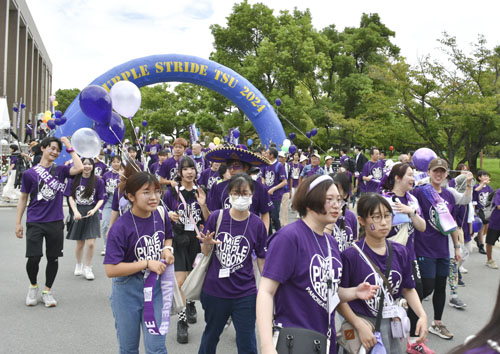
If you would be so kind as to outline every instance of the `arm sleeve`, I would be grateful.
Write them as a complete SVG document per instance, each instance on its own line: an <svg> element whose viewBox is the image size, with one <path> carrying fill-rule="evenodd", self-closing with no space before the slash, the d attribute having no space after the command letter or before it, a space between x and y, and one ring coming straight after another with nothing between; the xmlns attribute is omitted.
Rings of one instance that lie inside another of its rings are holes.
<svg viewBox="0 0 500 354"><path fill-rule="evenodd" d="M470 203L472 199L472 196L467 196L466 193L460 193L454 188L449 187L448 190L453 194L455 201L455 203L461 205L465 205Z"/></svg>

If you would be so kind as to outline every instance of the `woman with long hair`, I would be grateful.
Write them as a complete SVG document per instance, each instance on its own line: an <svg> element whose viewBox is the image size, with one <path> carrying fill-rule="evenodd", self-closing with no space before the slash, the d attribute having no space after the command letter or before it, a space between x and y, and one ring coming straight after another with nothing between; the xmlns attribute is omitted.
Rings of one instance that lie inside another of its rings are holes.
<svg viewBox="0 0 500 354"><path fill-rule="evenodd" d="M92 271L91 263L94 253L95 239L101 236L100 231L99 210L104 200L104 183L101 178L94 175L95 168L93 159L87 158L82 159L83 167L83 171L70 180L67 186L66 193L73 215L73 219L66 238L70 240L77 240L77 245L75 250L76 264L74 274L76 276L84 275L87 280L93 280L95 277ZM84 248L86 248L85 257L85 266L82 262Z"/></svg>
<svg viewBox="0 0 500 354"><path fill-rule="evenodd" d="M103 205L102 210L102 218L101 222L102 230L102 235L104 235L104 246L101 255L104 256L106 247L106 238L111 216L112 211L112 207L113 195L120 181L120 171L123 167L121 157L116 155L111 158L111 171L105 172L102 178L105 185L105 193Z"/></svg>

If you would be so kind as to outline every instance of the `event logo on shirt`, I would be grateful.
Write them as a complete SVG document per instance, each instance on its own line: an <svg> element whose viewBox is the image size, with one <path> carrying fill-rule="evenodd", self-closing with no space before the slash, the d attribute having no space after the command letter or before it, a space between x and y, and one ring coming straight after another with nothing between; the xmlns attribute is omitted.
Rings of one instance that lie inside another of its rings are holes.
<svg viewBox="0 0 500 354"><path fill-rule="evenodd" d="M224 268L231 269L231 273L243 267L244 262L250 254L250 244L247 238L243 235L233 236L226 232L220 232L218 235L218 240L222 241L221 245L217 245L216 251L216 255L223 269Z"/></svg>
<svg viewBox="0 0 500 354"><path fill-rule="evenodd" d="M157 153L157 148L158 147L154 146L150 148L150 154L152 155L156 155Z"/></svg>
<svg viewBox="0 0 500 354"><path fill-rule="evenodd" d="M489 192L481 192L483 193L479 193L478 197L480 205L484 207L486 206L489 195Z"/></svg>
<svg viewBox="0 0 500 354"><path fill-rule="evenodd" d="M198 174L201 174L203 171L203 160L200 162L196 162L196 169Z"/></svg>
<svg viewBox="0 0 500 354"><path fill-rule="evenodd" d="M113 194L115 190L118 185L119 181L119 179L118 179L111 178L106 181L106 192L109 194Z"/></svg>
<svg viewBox="0 0 500 354"><path fill-rule="evenodd" d="M411 222L409 223L408 224L408 235L411 237L414 233L414 226L412 222ZM405 224L406 223L401 223L403 224L398 224L394 226L393 225L394 231L397 234Z"/></svg>
<svg viewBox="0 0 500 354"><path fill-rule="evenodd" d="M170 180L174 180L177 175L178 170L177 167L175 167L171 169L170 172Z"/></svg>
<svg viewBox="0 0 500 354"><path fill-rule="evenodd" d="M275 177L275 175L273 171L269 171L268 169L265 174L265 182L268 187L272 187L274 183Z"/></svg>
<svg viewBox="0 0 500 354"><path fill-rule="evenodd" d="M345 228L347 229L341 229L338 227L334 228L334 236L338 244L339 252L341 253L346 249L350 247L351 247L353 239L352 238L353 232L352 234L352 229L348 226L346 224Z"/></svg>
<svg viewBox="0 0 500 354"><path fill-rule="evenodd" d="M83 198L83 195L85 190L85 186L79 185L76 190L75 195L75 199L77 204L82 205L91 205L94 203L95 189L92 192L91 196L88 198Z"/></svg>
<svg viewBox="0 0 500 354"><path fill-rule="evenodd" d="M38 200L42 199L46 201L50 201L55 199L56 193L55 191L46 184L44 184L40 190L38 194Z"/></svg>
<svg viewBox="0 0 500 354"><path fill-rule="evenodd" d="M219 177L215 176L213 176L208 179L207 188L210 189L211 189L215 182L216 183L219 179Z"/></svg>
<svg viewBox="0 0 500 354"><path fill-rule="evenodd" d="M102 168L98 166L95 166L95 175L97 176L101 176L103 171L102 172Z"/></svg>
<svg viewBox="0 0 500 354"><path fill-rule="evenodd" d="M300 168L296 167L298 168L293 167L295 168L292 168L292 178L294 179L298 179L300 174Z"/></svg>
<svg viewBox="0 0 500 354"><path fill-rule="evenodd" d="M231 207L230 201L230 197L229 196L224 200L223 204L223 208L226 209L230 209Z"/></svg>
<svg viewBox="0 0 500 354"><path fill-rule="evenodd" d="M311 297L321 306L326 309L327 295L327 282L329 275L329 257L325 258L318 254L315 254L311 259L309 271L311 288L309 285L306 289ZM332 258L333 294L337 293L338 289L338 282L342 275L342 263L337 258L333 257Z"/></svg>
<svg viewBox="0 0 500 354"><path fill-rule="evenodd" d="M162 243L162 239L159 234L164 232L162 231L156 231L152 236L148 235L144 235L139 238L135 245L134 250L135 255L138 261L143 260L160 260L161 256Z"/></svg>
<svg viewBox="0 0 500 354"><path fill-rule="evenodd" d="M378 167L377 167L372 170L372 174L373 178L380 181L382 178L383 172L382 168Z"/></svg>
<svg viewBox="0 0 500 354"><path fill-rule="evenodd" d="M384 306L391 305L393 301L392 296L398 293L401 285L402 278L401 273L395 270L391 270L388 280L392 288L392 295L390 299L384 298ZM376 316L378 312L379 305L382 288L378 287L377 292L373 298L369 300L364 300L373 315ZM365 279L364 282L368 282L371 284L376 284L375 273L371 272ZM378 275L377 273L377 277L381 277Z"/></svg>
<svg viewBox="0 0 500 354"><path fill-rule="evenodd" d="M197 224L202 220L201 211L201 210L197 202L195 201L196 202L188 203L187 206L188 212L186 213L184 209L184 205L181 203L178 204L178 206L179 222L185 225L191 224L190 218L189 214L191 214L195 223Z"/></svg>

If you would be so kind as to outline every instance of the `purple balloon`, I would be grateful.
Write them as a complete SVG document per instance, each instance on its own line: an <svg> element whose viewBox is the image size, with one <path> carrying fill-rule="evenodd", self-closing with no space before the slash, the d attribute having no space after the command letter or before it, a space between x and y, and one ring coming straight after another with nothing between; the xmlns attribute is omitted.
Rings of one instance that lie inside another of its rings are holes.
<svg viewBox="0 0 500 354"><path fill-rule="evenodd" d="M61 125L61 118L55 118L54 122L57 126L60 125Z"/></svg>
<svg viewBox="0 0 500 354"><path fill-rule="evenodd" d="M59 124L61 125L65 123L66 123L67 119L65 116L62 116L60 119L61 123Z"/></svg>
<svg viewBox="0 0 500 354"><path fill-rule="evenodd" d="M314 136L316 136L318 132L318 129L317 128L313 128L311 131L311 135Z"/></svg>
<svg viewBox="0 0 500 354"><path fill-rule="evenodd" d="M312 133L308 131L307 133L306 131L306 136L310 139L312 135Z"/></svg>
<svg viewBox="0 0 500 354"><path fill-rule="evenodd" d="M289 148L289 152L290 154L294 154L296 152L297 148L295 145L291 145Z"/></svg>
<svg viewBox="0 0 500 354"><path fill-rule="evenodd" d="M143 120L142 125L144 127L146 127L148 123L146 120Z"/></svg>
<svg viewBox="0 0 500 354"><path fill-rule="evenodd" d="M20 105L21 109L23 109L27 106L23 103Z"/></svg>
<svg viewBox="0 0 500 354"><path fill-rule="evenodd" d="M239 138L240 134L239 130L238 129L234 129L236 130L233 130L233 136L235 139Z"/></svg>
<svg viewBox="0 0 500 354"><path fill-rule="evenodd" d="M47 126L51 129L55 129L56 128L56 124L54 120L50 119L52 120L48 120L47 122Z"/></svg>
<svg viewBox="0 0 500 354"><path fill-rule="evenodd" d="M290 140L292 140L296 138L296 133L291 133L288 135Z"/></svg>
<svg viewBox="0 0 500 354"><path fill-rule="evenodd" d="M55 118L61 118L63 114L62 113L61 111L57 110L55 112Z"/></svg>
<svg viewBox="0 0 500 354"><path fill-rule="evenodd" d="M16 112L18 112L18 108L17 107L13 107L13 111Z"/></svg>
<svg viewBox="0 0 500 354"><path fill-rule="evenodd" d="M119 144L123 140L125 133L125 125L121 117L117 113L113 112L109 124L95 124L94 129L102 140L107 143L114 145Z"/></svg>
<svg viewBox="0 0 500 354"><path fill-rule="evenodd" d="M483 225L482 220L478 217L480 216L475 216L475 217L472 224L473 232L475 233L480 231Z"/></svg>
<svg viewBox="0 0 500 354"><path fill-rule="evenodd" d="M104 125L110 122L111 118L112 110L112 105L111 98L107 91L103 87L95 85L90 85L83 89L80 94L79 99L79 103L83 113L98 124Z"/></svg>
<svg viewBox="0 0 500 354"><path fill-rule="evenodd" d="M416 150L412 158L413 163L417 170L422 172L426 172L431 161L437 157L436 153L432 150L428 148L421 148L417 150Z"/></svg>
<svg viewBox="0 0 500 354"><path fill-rule="evenodd" d="M279 107L280 106L282 102L281 99L277 98L275 101L276 105Z"/></svg>

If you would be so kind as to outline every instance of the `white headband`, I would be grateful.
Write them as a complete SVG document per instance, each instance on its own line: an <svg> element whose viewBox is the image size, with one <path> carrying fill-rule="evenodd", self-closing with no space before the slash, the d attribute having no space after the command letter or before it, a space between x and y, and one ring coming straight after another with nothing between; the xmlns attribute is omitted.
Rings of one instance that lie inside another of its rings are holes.
<svg viewBox="0 0 500 354"><path fill-rule="evenodd" d="M328 180L333 181L333 179L328 175L322 175L314 180L310 185L308 191L308 193L318 185L323 182Z"/></svg>

